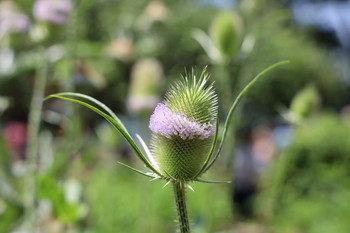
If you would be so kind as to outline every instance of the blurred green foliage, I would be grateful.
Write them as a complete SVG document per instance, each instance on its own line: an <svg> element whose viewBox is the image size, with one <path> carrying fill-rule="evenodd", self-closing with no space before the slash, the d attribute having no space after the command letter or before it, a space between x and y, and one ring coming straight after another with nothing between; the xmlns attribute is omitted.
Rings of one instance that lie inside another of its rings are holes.
<svg viewBox="0 0 350 233"><path fill-rule="evenodd" d="M310 233L343 232L348 232L348 217L350 214L350 207L348 204L350 201L349 179L350 175L349 171L350 161L350 134L349 125L333 114L325 114L311 118L304 122L305 124L295 129L294 134L294 139L290 146L282 153L265 179L265 184L267 187L260 198L260 202L262 213L268 216L269 225L273 232L306 232Z"/></svg>
<svg viewBox="0 0 350 233"><path fill-rule="evenodd" d="M176 227L170 219L175 219L175 210L173 206L172 187L169 186L162 188L165 183L161 182L148 182L146 178L137 175L122 167L108 166L105 164L100 165L87 177L86 190L85 196L90 208L90 213L88 217L88 228L95 232L142 232L146 229L150 232L176 232ZM220 188L216 188L203 184L193 184L195 192L188 191L189 201L189 210L193 225L193 232L197 232L201 229L205 229L205 232L214 232L224 228L232 219L231 211L228 207L230 200L229 194L225 185L220 185Z"/></svg>
<svg viewBox="0 0 350 233"><path fill-rule="evenodd" d="M254 49L249 57L247 62L249 65L243 67L242 74L243 81L251 76L263 67L277 59L289 58L291 62L289 66L277 70L268 78L263 82L257 84L254 91L250 93L251 98L247 99L246 111L254 112L259 116L263 115L271 117L276 114L279 105L289 106L290 102L295 94L306 85L313 83L321 96L323 106L327 107L332 106L340 106L345 96L346 91L335 69L326 56L325 51L319 49L317 45L306 34L302 34L293 26L288 27L290 20L283 11L281 12L270 12L262 19L261 24L254 29L254 33L257 35Z"/></svg>
<svg viewBox="0 0 350 233"><path fill-rule="evenodd" d="M64 193L64 189L60 183L56 183L58 182L50 176L40 176L38 182L38 187L39 187L37 195L39 199L48 199L52 205L53 211L53 215L60 221L65 224L68 223L73 223L80 219L79 212L79 205L74 203L69 203L66 199Z"/></svg>

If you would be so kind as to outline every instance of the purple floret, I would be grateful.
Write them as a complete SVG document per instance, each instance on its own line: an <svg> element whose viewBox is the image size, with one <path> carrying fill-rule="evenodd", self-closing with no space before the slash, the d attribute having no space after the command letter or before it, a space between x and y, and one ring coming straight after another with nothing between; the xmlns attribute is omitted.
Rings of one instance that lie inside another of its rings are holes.
<svg viewBox="0 0 350 233"><path fill-rule="evenodd" d="M167 106L160 102L155 109L153 114L151 115L149 127L153 132L164 136L170 138L173 136L179 136L183 139L196 139L194 138L204 139L208 138L214 135L215 131L215 127L209 123L201 124L195 121L190 119L183 114L181 114L171 111Z"/></svg>

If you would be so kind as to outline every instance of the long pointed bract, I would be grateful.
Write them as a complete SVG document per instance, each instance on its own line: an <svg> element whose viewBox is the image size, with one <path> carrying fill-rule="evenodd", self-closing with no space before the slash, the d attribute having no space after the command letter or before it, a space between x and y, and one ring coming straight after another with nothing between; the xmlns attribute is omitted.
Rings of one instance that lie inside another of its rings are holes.
<svg viewBox="0 0 350 233"><path fill-rule="evenodd" d="M151 173L145 172L137 169L126 164L119 162L117 163L135 172L145 176L148 177L155 179L159 179L160 178L153 175L155 174Z"/></svg>
<svg viewBox="0 0 350 233"><path fill-rule="evenodd" d="M204 183L211 183L218 184L227 183L231 183L231 181L211 181L207 180L197 179L196 181Z"/></svg>
<svg viewBox="0 0 350 233"><path fill-rule="evenodd" d="M55 95L58 95L66 97L78 97L89 101L95 104L101 108L105 111L117 122L126 130L126 128L122 122L120 120L114 113L111 109L101 102L94 98L84 94L79 93L67 92L62 92ZM48 99L51 98L52 95L47 97L44 99Z"/></svg>
<svg viewBox="0 0 350 233"><path fill-rule="evenodd" d="M287 60L285 61L278 62L268 67L261 72L252 79L239 94L233 103L230 109L227 117L225 121L224 129L222 135L221 141L217 152L213 158L213 160L208 164L206 168L203 172L207 171L215 162L218 157L220 153L227 134L227 131L230 125L232 116L242 98L244 97L257 81L267 73L272 70L282 65L289 63L289 61Z"/></svg>
<svg viewBox="0 0 350 233"><path fill-rule="evenodd" d="M150 163L146 158L138 147L133 139L123 125L122 125L117 121L109 115L103 112L97 108L85 102L78 100L62 96L59 92L58 94L51 95L45 99L53 98L57 98L65 100L72 102L77 103L86 107L97 113L106 119L117 131L121 133L121 134L131 147L140 160L151 170L156 174L160 176L162 175L150 164ZM80 96L80 97L85 99L84 95ZM94 102L97 103L97 101Z"/></svg>
<svg viewBox="0 0 350 233"><path fill-rule="evenodd" d="M140 142L142 147L143 147L143 148L148 160L154 168L158 171L159 171L158 165L157 165L155 160L146 144L140 135L136 134L136 136Z"/></svg>

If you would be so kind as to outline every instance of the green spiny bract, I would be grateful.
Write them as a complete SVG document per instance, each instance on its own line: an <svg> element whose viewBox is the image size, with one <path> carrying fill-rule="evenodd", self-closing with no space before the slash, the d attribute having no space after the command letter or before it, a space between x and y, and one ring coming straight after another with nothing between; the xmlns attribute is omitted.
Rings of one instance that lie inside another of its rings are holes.
<svg viewBox="0 0 350 233"><path fill-rule="evenodd" d="M157 166L163 176L173 180L189 181L195 179L199 174L209 153L210 149L216 129L215 123L217 115L217 96L211 84L208 84L208 76L205 70L198 79L194 73L187 75L170 88L163 103L158 104L150 120L150 129L152 130L151 151Z"/></svg>

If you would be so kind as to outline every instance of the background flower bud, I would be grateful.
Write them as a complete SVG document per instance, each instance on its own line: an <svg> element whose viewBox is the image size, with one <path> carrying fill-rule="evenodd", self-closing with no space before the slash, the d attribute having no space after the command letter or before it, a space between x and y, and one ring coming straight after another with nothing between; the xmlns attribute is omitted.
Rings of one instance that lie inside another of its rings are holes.
<svg viewBox="0 0 350 233"><path fill-rule="evenodd" d="M299 119L303 119L308 117L318 106L320 101L318 93L316 87L313 85L308 85L296 94L292 101L290 108L292 113L296 115Z"/></svg>
<svg viewBox="0 0 350 233"><path fill-rule="evenodd" d="M236 53L241 45L243 37L243 24L241 19L238 14L234 14L233 12L223 12L218 15L213 21L211 25L210 31L210 35L214 43L224 58L232 58Z"/></svg>
<svg viewBox="0 0 350 233"><path fill-rule="evenodd" d="M162 64L158 60L151 58L145 58L147 59L142 59L136 62L132 69L130 84L129 92L127 102L127 107L130 112L135 113L139 113L145 110L149 113L157 104L161 99L159 95L163 85L165 83Z"/></svg>

